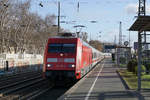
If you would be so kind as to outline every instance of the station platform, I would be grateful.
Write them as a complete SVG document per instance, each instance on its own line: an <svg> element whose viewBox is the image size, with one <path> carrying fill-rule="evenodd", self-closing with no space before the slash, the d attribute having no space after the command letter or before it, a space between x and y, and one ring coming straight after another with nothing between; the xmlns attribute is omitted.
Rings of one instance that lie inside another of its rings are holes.
<svg viewBox="0 0 150 100"><path fill-rule="evenodd" d="M97 64L95 68L83 78L63 95L57 99L60 100L150 100L150 96L149 98L150 93L149 92L145 92L147 93L146 96L148 97L144 97L145 95L145 94L137 92L136 90L130 90L126 89L118 74L116 73L117 67L115 67L111 60L107 58L98 64Z"/></svg>

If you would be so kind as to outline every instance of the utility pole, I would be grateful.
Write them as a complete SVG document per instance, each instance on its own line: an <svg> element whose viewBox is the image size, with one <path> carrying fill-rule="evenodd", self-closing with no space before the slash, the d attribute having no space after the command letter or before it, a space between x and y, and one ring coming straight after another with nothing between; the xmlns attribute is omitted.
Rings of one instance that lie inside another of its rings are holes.
<svg viewBox="0 0 150 100"><path fill-rule="evenodd" d="M58 1L58 32L57 33L61 32L60 31L60 1Z"/></svg>
<svg viewBox="0 0 150 100"><path fill-rule="evenodd" d="M119 46L123 45L122 44L122 22L120 20L119 27Z"/></svg>
<svg viewBox="0 0 150 100"><path fill-rule="evenodd" d="M130 30L129 33L129 48L130 46L130 40L131 42L130 37Z"/></svg>
<svg viewBox="0 0 150 100"><path fill-rule="evenodd" d="M138 32L138 91L142 90L141 89L141 59L142 55L141 57L142 53L142 51L141 53L142 49L142 46L141 41L142 43L142 38L140 32ZM145 7L146 9L145 4L146 3L145 0L139 0L139 4L138 13L138 17L141 16L145 16ZM146 44L146 32L144 32L144 41Z"/></svg>
<svg viewBox="0 0 150 100"><path fill-rule="evenodd" d="M119 47L122 46L122 22L120 20L119 25ZM121 48L117 48L117 65L120 66L120 58L121 52Z"/></svg>
<svg viewBox="0 0 150 100"><path fill-rule="evenodd" d="M116 34L114 37L114 45L116 45Z"/></svg>

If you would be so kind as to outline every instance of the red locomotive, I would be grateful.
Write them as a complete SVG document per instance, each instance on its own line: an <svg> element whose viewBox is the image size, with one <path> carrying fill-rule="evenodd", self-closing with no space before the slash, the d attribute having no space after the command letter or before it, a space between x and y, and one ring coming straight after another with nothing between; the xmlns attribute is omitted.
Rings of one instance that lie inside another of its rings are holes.
<svg viewBox="0 0 150 100"><path fill-rule="evenodd" d="M49 38L46 47L44 57L44 62L43 73L46 78L54 80L57 79L63 80L68 79L73 79L77 80L81 78L91 70L95 64L104 58L103 53L100 52L92 47L88 44L83 41L79 38L69 37L70 38L60 37L56 37L52 38Z"/></svg>

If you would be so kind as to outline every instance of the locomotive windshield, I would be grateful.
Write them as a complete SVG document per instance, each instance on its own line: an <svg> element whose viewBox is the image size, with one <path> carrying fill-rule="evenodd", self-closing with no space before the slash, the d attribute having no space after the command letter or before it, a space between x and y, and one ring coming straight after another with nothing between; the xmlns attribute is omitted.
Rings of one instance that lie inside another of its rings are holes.
<svg viewBox="0 0 150 100"><path fill-rule="evenodd" d="M48 53L75 53L75 49L76 45L74 44L62 44L58 43L60 44L56 44L52 43L54 44L49 44L48 47Z"/></svg>

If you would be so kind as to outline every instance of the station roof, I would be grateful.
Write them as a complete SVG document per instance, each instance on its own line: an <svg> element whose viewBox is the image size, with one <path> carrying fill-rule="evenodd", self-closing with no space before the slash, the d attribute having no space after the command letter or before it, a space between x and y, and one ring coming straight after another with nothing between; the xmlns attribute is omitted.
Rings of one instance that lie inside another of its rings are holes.
<svg viewBox="0 0 150 100"><path fill-rule="evenodd" d="M134 23L129 29L129 31L139 31L140 33L144 31L150 31L150 16L139 16Z"/></svg>

